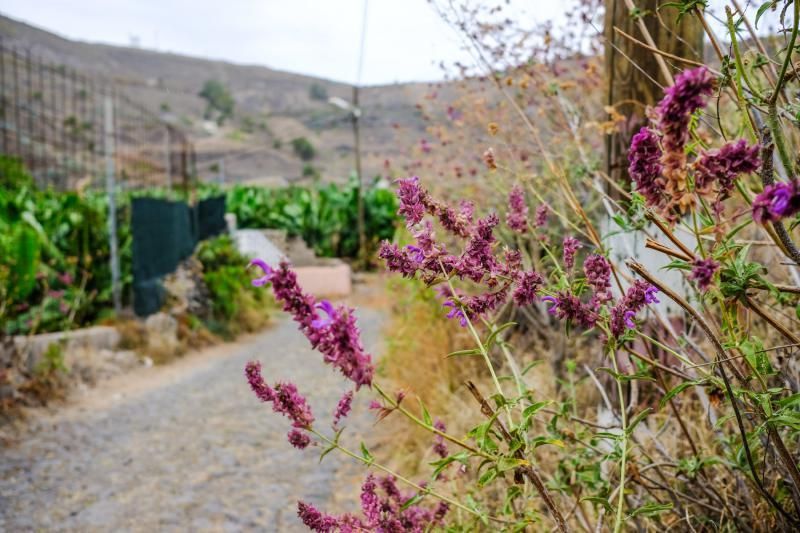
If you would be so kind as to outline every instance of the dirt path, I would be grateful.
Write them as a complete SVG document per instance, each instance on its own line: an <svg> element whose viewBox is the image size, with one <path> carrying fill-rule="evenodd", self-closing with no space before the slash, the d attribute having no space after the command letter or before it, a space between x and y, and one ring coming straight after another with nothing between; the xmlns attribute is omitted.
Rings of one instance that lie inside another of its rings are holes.
<svg viewBox="0 0 800 533"><path fill-rule="evenodd" d="M262 362L264 376L270 383L278 379L294 380L309 399L320 427L329 427L332 407L348 385L327 367L289 320L281 320L268 330L237 343L190 355L169 366L146 369L106 382L77 401L45 414L36 414L23 435L9 447L0 451L0 531L236 531L240 530L295 531L303 530L296 516L296 500L302 498L336 511L344 498L332 496L336 478L351 475L354 464L331 453L320 466L317 460L319 449L295 450L286 442L287 421L253 398L242 375L245 361L255 358ZM366 347L376 354L382 317L378 311L362 307L357 313ZM362 400L355 408L348 427L364 427L369 417ZM357 509L357 495L347 506Z"/></svg>

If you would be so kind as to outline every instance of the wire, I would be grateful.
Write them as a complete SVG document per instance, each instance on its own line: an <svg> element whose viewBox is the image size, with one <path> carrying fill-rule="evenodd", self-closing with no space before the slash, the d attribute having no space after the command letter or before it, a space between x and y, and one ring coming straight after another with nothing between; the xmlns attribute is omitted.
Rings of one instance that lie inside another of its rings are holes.
<svg viewBox="0 0 800 533"><path fill-rule="evenodd" d="M361 86L363 66L365 45L366 40L368 16L368 0L364 0L363 4L362 23L361 36L360 40L358 64L356 82L356 86Z"/></svg>

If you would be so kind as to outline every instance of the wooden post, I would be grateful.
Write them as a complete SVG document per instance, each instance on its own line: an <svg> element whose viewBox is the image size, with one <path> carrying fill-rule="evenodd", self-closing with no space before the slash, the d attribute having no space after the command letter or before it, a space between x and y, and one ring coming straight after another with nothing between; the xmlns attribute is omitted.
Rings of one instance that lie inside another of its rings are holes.
<svg viewBox="0 0 800 533"><path fill-rule="evenodd" d="M352 121L354 140L354 151L356 171L357 187L357 227L359 243L358 257L362 264L362 267L366 267L368 262L366 247L365 218L364 203L363 197L364 193L363 187L364 183L362 174L360 136L360 122L361 110L359 106L359 88L357 84L353 88Z"/></svg>
<svg viewBox="0 0 800 533"><path fill-rule="evenodd" d="M112 296L115 312L118 316L121 311L121 297L120 274L119 256L117 236L116 205L116 178L114 124L114 99L110 96L106 96L104 100L104 134L105 139L104 150L106 165L106 190L108 201L108 226L110 246L110 263L112 278Z"/></svg>
<svg viewBox="0 0 800 533"><path fill-rule="evenodd" d="M667 85L654 53L614 31L615 27L643 42L647 41L639 25L638 17L642 18L657 48L664 52L701 62L703 54L703 29L697 18L689 13L677 23L678 11L672 7L667 7L659 12L657 7L667 4L669 0L606 0L605 29L605 39L606 103L627 119L622 132L606 137L606 170L611 177L627 187L627 153L631 137L646 123L645 110L659 101L663 94L663 86ZM687 66L677 64L667 58L666 63L674 74ZM632 13L629 6L635 6L636 12Z"/></svg>

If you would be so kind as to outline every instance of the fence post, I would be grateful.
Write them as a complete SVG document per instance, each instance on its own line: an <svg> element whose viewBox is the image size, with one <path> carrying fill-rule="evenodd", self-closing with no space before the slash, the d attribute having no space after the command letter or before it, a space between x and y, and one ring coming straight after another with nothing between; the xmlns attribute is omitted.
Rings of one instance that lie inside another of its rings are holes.
<svg viewBox="0 0 800 533"><path fill-rule="evenodd" d="M166 126L165 129L164 146L165 154L165 168L167 188L170 192L172 189L172 175L171 148L171 143L170 130L169 126Z"/></svg>
<svg viewBox="0 0 800 533"><path fill-rule="evenodd" d="M108 224L110 248L110 263L112 278L112 295L115 312L119 314L121 310L120 273L117 233L116 208L115 160L114 123L113 116L114 110L111 96L106 95L104 104L104 125L105 141L104 146L106 169L106 188L108 199Z"/></svg>

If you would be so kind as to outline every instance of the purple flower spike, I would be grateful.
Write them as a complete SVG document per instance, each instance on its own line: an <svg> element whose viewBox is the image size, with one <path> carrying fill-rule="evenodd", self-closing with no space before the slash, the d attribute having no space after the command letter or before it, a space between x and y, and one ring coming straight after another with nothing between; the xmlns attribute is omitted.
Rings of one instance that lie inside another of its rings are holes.
<svg viewBox="0 0 800 533"><path fill-rule="evenodd" d="M544 203L538 206L535 213L535 218L534 225L536 228L540 228L546 225L550 208L548 204Z"/></svg>
<svg viewBox="0 0 800 533"><path fill-rule="evenodd" d="M259 287L269 283L274 273L273 269L263 260L258 258L254 258L248 265L248 268L255 266L259 268L263 271L264 275L262 277L254 279L251 282L252 286Z"/></svg>
<svg viewBox="0 0 800 533"><path fill-rule="evenodd" d="M634 312L630 310L625 312L623 316L623 320L626 326L630 329L635 329L636 325L633 320L635 318L635 314Z"/></svg>
<svg viewBox="0 0 800 533"><path fill-rule="evenodd" d="M323 300L315 306L317 310L318 309L323 311L328 316L323 316L312 321L311 326L316 329L320 329L326 327L332 323L332 319L335 315L335 311L334 307L329 300Z"/></svg>
<svg viewBox="0 0 800 533"><path fill-rule="evenodd" d="M310 437L305 433L301 431L296 429L292 429L287 436L288 440L292 446L298 449L304 449L309 445L310 441Z"/></svg>
<svg viewBox="0 0 800 533"><path fill-rule="evenodd" d="M512 230L518 233L525 233L527 230L527 218L529 209L525 201L524 191L519 185L515 185L511 190L508 196L508 201L507 224Z"/></svg>
<svg viewBox="0 0 800 533"><path fill-rule="evenodd" d="M632 138L628 157L629 165L628 172L635 184L637 192L643 195L648 206L657 206L662 203L664 192L664 181L661 175L663 168L660 162L662 154L657 135L650 129L644 127Z"/></svg>
<svg viewBox="0 0 800 533"><path fill-rule="evenodd" d="M575 255L578 249L582 247L581 243L575 238L571 236L568 236L563 239L563 257L564 263L567 269L571 269L574 265Z"/></svg>
<svg viewBox="0 0 800 533"><path fill-rule="evenodd" d="M351 407L354 394L352 390L343 394L338 403L334 412L333 425L334 429L338 427L338 423L349 414Z"/></svg>
<svg viewBox="0 0 800 533"><path fill-rule="evenodd" d="M696 281L698 286L703 291L707 291L712 282L714 274L719 268L719 263L710 258L707 259L700 259L695 261L689 278Z"/></svg>

